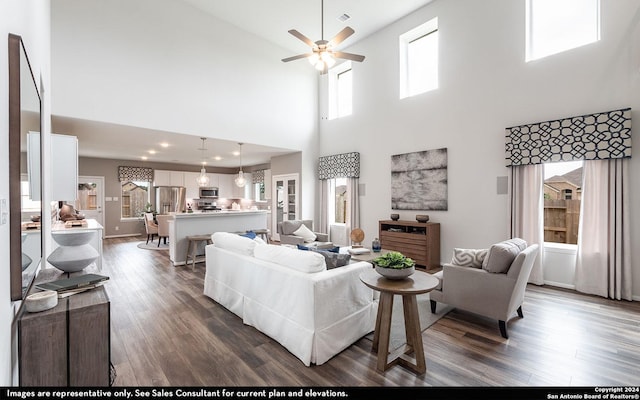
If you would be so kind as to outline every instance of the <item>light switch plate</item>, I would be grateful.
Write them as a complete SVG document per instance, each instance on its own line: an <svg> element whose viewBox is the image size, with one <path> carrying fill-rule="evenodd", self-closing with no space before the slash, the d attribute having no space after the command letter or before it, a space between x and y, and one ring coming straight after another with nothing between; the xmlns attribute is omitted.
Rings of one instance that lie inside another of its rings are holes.
<svg viewBox="0 0 640 400"><path fill-rule="evenodd" d="M0 225L4 225L7 223L8 211L7 203L7 199L1 199L0 202Z"/></svg>

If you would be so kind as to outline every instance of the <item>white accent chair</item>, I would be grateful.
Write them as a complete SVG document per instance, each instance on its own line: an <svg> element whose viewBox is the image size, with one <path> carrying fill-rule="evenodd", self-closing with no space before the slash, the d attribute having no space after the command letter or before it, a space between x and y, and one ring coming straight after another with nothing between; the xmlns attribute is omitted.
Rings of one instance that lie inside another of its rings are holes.
<svg viewBox="0 0 640 400"><path fill-rule="evenodd" d="M449 264L444 264L443 269L434 275L440 280L439 286L430 293L431 312L435 314L437 302L441 302L457 308L498 320L501 337L508 338L506 323L517 311L519 318L523 318L522 306L528 279L539 250L537 244L532 244L519 251L505 272L490 272L491 268L483 263L482 267L474 267ZM493 246L485 257L489 259Z"/></svg>
<svg viewBox="0 0 640 400"><path fill-rule="evenodd" d="M325 233L321 233L313 231L313 220L285 220L277 224L277 228L280 239L280 244L305 245L304 238L292 234L299 229L302 224L303 224L316 235L315 242L311 243L312 244L316 242L329 242L329 235ZM310 243L306 243L308 246Z"/></svg>
<svg viewBox="0 0 640 400"><path fill-rule="evenodd" d="M153 213L145 213L144 219L146 234L147 232L147 239L146 244L148 244L150 239L153 242L155 236L158 235L158 226L154 220L154 218Z"/></svg>

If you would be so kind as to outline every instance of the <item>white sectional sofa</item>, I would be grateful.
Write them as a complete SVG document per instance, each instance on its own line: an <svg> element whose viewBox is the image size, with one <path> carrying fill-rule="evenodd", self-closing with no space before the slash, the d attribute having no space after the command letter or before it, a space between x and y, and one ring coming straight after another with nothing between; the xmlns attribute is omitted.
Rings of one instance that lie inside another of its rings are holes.
<svg viewBox="0 0 640 400"><path fill-rule="evenodd" d="M212 235L213 244L206 246L206 272L203 293L239 316L245 324L252 326L274 339L302 361L306 366L322 364L370 332L374 329L378 302L374 292L359 280L359 275L373 266L366 262L356 262L327 271L324 257L318 253L269 244L231 233L217 232Z"/></svg>

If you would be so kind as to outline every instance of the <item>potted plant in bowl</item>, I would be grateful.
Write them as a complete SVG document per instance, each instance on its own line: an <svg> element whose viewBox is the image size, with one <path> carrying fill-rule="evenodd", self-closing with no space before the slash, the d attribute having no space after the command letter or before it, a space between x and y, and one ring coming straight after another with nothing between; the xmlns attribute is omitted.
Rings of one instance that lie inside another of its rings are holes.
<svg viewBox="0 0 640 400"><path fill-rule="evenodd" d="M411 275L415 272L415 261L399 252L395 251L390 252L371 260L374 266L376 271L383 276L389 279L403 279Z"/></svg>

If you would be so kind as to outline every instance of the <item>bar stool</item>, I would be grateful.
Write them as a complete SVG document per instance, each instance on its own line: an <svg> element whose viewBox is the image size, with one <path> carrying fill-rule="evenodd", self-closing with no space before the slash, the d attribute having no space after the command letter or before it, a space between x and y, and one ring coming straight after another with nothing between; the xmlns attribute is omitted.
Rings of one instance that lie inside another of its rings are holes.
<svg viewBox="0 0 640 400"><path fill-rule="evenodd" d="M256 235L261 237L265 242L269 243L269 238L270 230L268 229L255 229L257 230L253 230L253 231Z"/></svg>
<svg viewBox="0 0 640 400"><path fill-rule="evenodd" d="M195 262L204 262L204 259L196 260L198 247L199 243L204 242L205 245L213 243L210 235L203 234L205 235L191 235L186 237L188 243L186 255L185 260L185 264L188 265L190 257L192 264L192 270L195 271Z"/></svg>

